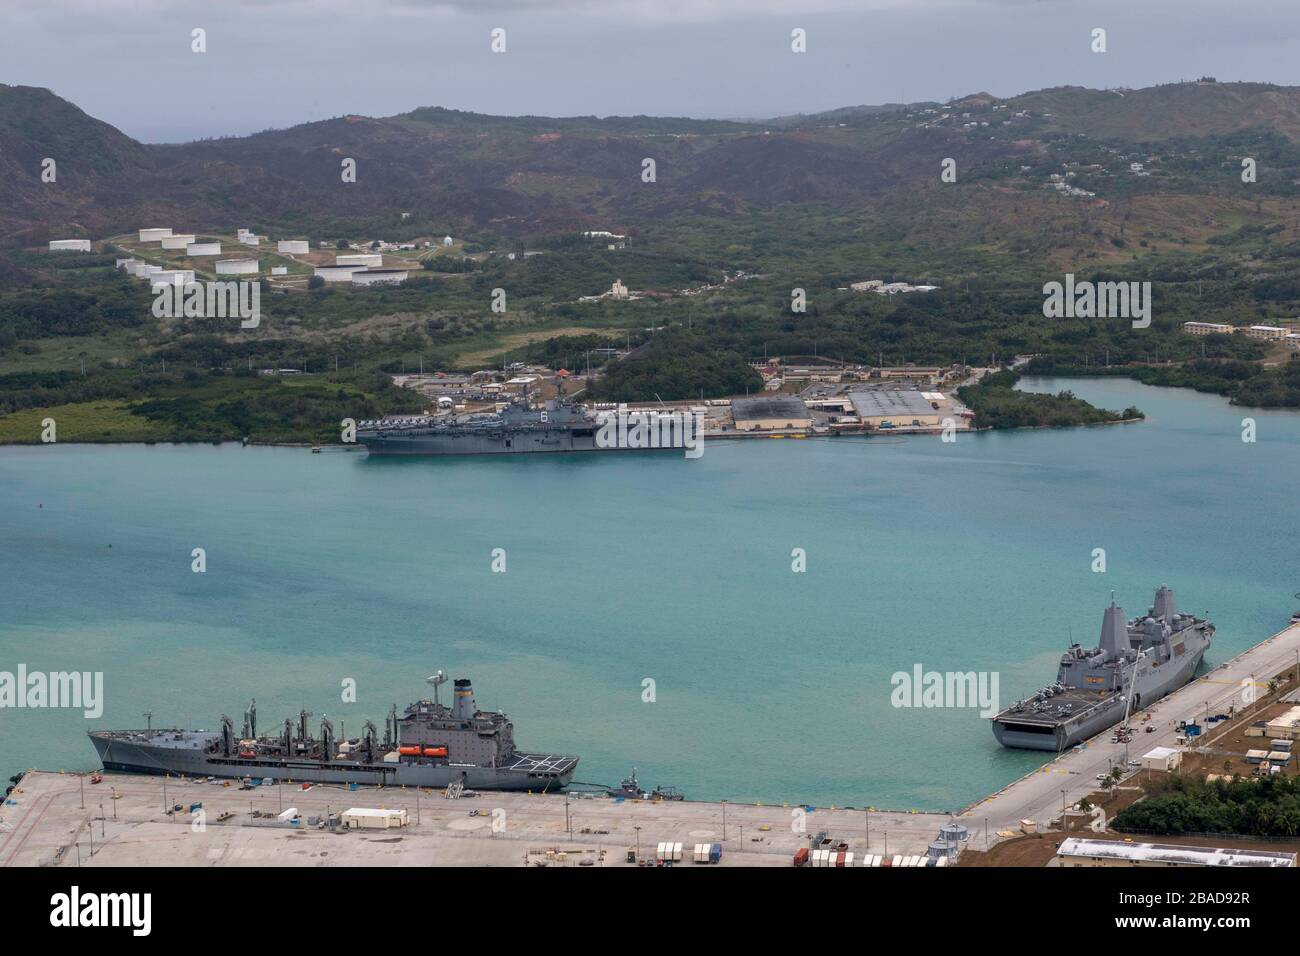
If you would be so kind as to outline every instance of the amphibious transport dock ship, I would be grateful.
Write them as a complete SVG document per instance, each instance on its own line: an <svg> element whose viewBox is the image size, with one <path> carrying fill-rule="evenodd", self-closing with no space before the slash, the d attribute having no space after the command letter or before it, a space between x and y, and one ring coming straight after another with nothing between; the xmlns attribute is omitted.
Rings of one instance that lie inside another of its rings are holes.
<svg viewBox="0 0 1300 956"><path fill-rule="evenodd" d="M1215 634L1215 626L1206 620L1177 612L1173 591L1162 585L1156 592L1154 603L1145 616L1125 622L1123 610L1112 602L1104 614L1099 646L1087 650L1075 644L1062 656L1056 682L1027 699L1021 700L992 718L993 731L999 743L1007 747L1062 751L1124 720L1132 710L1146 706L1186 684L1192 678Z"/></svg>
<svg viewBox="0 0 1300 956"><path fill-rule="evenodd" d="M395 705L387 716L382 740L374 724L366 720L361 738L336 739L332 722L322 717L319 737L309 736L308 711L300 712L297 724L286 718L279 736L258 736L255 700L246 710L241 734L236 736L233 721L223 714L220 731L191 731L158 729L92 732L88 734L106 770L141 773L288 780L308 782L437 787L457 786L472 790L526 790L548 793L563 789L571 782L579 757L516 750L512 723L503 712L478 711L469 679L455 680L453 705L442 705L437 688L448 679L440 671L427 681L434 686L434 700L422 699L409 705L400 716Z"/></svg>

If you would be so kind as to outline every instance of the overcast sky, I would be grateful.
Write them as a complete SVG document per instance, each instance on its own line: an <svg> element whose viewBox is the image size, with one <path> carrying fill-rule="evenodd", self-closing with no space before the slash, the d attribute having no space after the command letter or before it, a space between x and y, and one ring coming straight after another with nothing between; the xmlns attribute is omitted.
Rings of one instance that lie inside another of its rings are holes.
<svg viewBox="0 0 1300 956"><path fill-rule="evenodd" d="M430 105L498 114L644 114L704 117L761 117L891 101L941 100L981 90L1004 96L1052 85L1140 86L1202 76L1300 85L1300 4L1293 0L683 0L221 0L4 0L0 48L0 82L46 87L143 142L168 142L244 133L351 113L384 116ZM1091 53L1091 31L1106 29L1107 53ZM191 53L191 30L206 30L207 53ZM791 30L806 30L807 53L791 52ZM492 54L490 32L505 29L507 52Z"/></svg>

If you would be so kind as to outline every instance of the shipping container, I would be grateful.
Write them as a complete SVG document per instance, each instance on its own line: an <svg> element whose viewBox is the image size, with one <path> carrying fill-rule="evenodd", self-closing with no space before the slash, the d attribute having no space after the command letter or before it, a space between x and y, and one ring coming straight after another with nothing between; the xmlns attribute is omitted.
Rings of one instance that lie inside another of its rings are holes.
<svg viewBox="0 0 1300 956"><path fill-rule="evenodd" d="M710 848L709 862L715 864L719 863L722 855L722 847L721 843L713 843Z"/></svg>

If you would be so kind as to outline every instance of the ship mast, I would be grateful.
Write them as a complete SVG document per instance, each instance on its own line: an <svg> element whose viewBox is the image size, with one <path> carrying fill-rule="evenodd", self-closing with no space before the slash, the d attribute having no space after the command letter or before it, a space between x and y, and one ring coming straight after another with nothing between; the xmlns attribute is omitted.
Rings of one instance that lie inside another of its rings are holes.
<svg viewBox="0 0 1300 956"><path fill-rule="evenodd" d="M435 674L427 678L426 682L433 686L435 707L440 706L438 689L440 685L446 682L448 678L442 670L438 670Z"/></svg>

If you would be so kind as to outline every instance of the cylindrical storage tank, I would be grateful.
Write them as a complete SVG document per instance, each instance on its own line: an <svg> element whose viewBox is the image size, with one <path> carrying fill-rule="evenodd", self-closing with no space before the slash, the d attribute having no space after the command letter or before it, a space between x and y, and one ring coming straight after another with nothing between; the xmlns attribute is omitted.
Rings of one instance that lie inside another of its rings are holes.
<svg viewBox="0 0 1300 956"><path fill-rule="evenodd" d="M187 248L189 244L194 243L197 237L193 234L172 234L161 239L161 248L169 250L183 250Z"/></svg>
<svg viewBox="0 0 1300 956"><path fill-rule="evenodd" d="M309 240L278 240L277 247L278 252L289 254L306 254L309 250Z"/></svg>
<svg viewBox="0 0 1300 956"><path fill-rule="evenodd" d="M365 267L353 265L327 265L315 267L315 275L322 278L327 282L347 282L351 280L354 273L363 269Z"/></svg>
<svg viewBox="0 0 1300 956"><path fill-rule="evenodd" d="M963 825L955 823L949 823L940 827L939 836L939 840L949 843L963 843L968 840L969 834L967 828Z"/></svg>
<svg viewBox="0 0 1300 956"><path fill-rule="evenodd" d="M336 265L358 265L368 267L382 267L383 263L383 258L382 254L376 253L360 253L356 254L346 254L336 255Z"/></svg>
<svg viewBox="0 0 1300 956"><path fill-rule="evenodd" d="M215 272L220 275L238 275L255 274L259 272L259 263L257 259L235 259L231 260L220 260L215 265Z"/></svg>
<svg viewBox="0 0 1300 956"><path fill-rule="evenodd" d="M287 267L281 266L276 266L271 268L271 274L274 276L282 276L287 275Z"/></svg>
<svg viewBox="0 0 1300 956"><path fill-rule="evenodd" d="M221 254L221 242L192 242L186 248L186 256L193 257L216 256Z"/></svg>
<svg viewBox="0 0 1300 956"><path fill-rule="evenodd" d="M51 240L49 243L49 251L91 251L90 239L69 239L67 240Z"/></svg>
<svg viewBox="0 0 1300 956"><path fill-rule="evenodd" d="M260 237L252 234L244 234L239 237L238 242L247 246L260 246Z"/></svg>
<svg viewBox="0 0 1300 956"><path fill-rule="evenodd" d="M171 228L146 228L138 230L138 241L142 243L147 242L156 242L173 234Z"/></svg>
<svg viewBox="0 0 1300 956"><path fill-rule="evenodd" d="M352 284L356 286L366 286L392 284L402 284L408 279L408 270L390 269L360 269L351 275Z"/></svg>
<svg viewBox="0 0 1300 956"><path fill-rule="evenodd" d="M956 845L937 840L928 845L927 854L930 858L937 858L953 854L956 850Z"/></svg>

